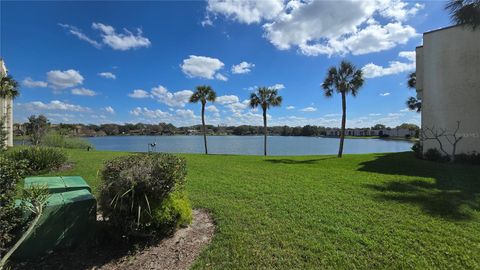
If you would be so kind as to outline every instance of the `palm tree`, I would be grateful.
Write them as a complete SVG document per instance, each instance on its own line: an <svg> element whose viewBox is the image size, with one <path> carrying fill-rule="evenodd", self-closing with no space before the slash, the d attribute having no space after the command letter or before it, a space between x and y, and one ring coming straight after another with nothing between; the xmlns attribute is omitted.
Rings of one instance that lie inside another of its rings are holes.
<svg viewBox="0 0 480 270"><path fill-rule="evenodd" d="M202 106L201 112L202 118L202 130L204 138L205 155L206 154L208 154L207 141L206 135L205 118L205 106L207 102L207 101L214 102L216 99L216 94L214 90L209 86L205 85L201 86L197 86L195 91L190 98L189 102L192 103L196 103L200 101Z"/></svg>
<svg viewBox="0 0 480 270"><path fill-rule="evenodd" d="M450 0L444 8L450 11L451 20L455 23L460 25L464 25L471 26L473 30L480 26L480 0Z"/></svg>
<svg viewBox="0 0 480 270"><path fill-rule="evenodd" d="M267 156L267 137L268 133L267 126L267 111L271 106L273 107L280 106L282 101L282 97L278 95L278 90L276 89L264 87L259 87L256 92L251 94L250 99L250 104L251 108L255 108L259 106L261 107L263 111L264 133L264 155Z"/></svg>
<svg viewBox="0 0 480 270"><path fill-rule="evenodd" d="M342 157L345 133L346 119L346 96L350 93L355 97L362 86L364 82L362 70L357 68L351 63L345 60L343 60L338 68L333 66L328 69L327 75L322 85L323 90L326 97L331 97L335 91L341 94L342 98L342 118L340 139L340 143L339 148L338 157Z"/></svg>
<svg viewBox="0 0 480 270"><path fill-rule="evenodd" d="M0 97L3 98L9 98L14 99L19 96L19 91L18 82L15 80L9 75L9 76L2 77L0 81Z"/></svg>
<svg viewBox="0 0 480 270"><path fill-rule="evenodd" d="M420 99L416 99L418 98L411 96L406 102L406 104L409 109L413 111L421 112L421 108L422 102ZM407 84L408 88L412 89L416 89L416 74L417 73L413 72L408 75L408 79Z"/></svg>

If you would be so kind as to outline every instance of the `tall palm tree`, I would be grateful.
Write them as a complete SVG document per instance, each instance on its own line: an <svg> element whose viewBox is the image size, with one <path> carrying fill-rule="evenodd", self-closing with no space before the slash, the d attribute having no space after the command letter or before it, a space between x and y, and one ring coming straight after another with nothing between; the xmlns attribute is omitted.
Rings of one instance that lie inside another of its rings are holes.
<svg viewBox="0 0 480 270"><path fill-rule="evenodd" d="M357 68L351 63L345 60L343 60L338 68L333 66L329 68L325 79L322 85L323 90L326 97L331 97L335 91L341 95L342 99L342 118L340 139L340 143L339 148L338 157L342 157L345 133L346 119L346 96L350 93L355 97L362 86L364 82L362 70Z"/></svg>
<svg viewBox="0 0 480 270"><path fill-rule="evenodd" d="M264 133L264 155L267 156L267 137L268 133L267 126L267 110L272 107L280 106L282 101L282 97L278 95L278 90L276 89L264 87L259 87L256 92L251 94L250 99L250 104L251 108L255 108L259 106L261 107L263 111Z"/></svg>
<svg viewBox="0 0 480 270"><path fill-rule="evenodd" d="M406 102L407 107L411 110L414 111L421 112L421 108L422 102L419 98L418 100L417 98L412 96L411 98L410 96ZM416 74L417 73L413 72L408 75L407 85L409 89L416 89Z"/></svg>
<svg viewBox="0 0 480 270"><path fill-rule="evenodd" d="M455 23L460 25L464 25L471 26L473 30L480 26L480 0L451 0L446 4L445 9L450 11L451 20Z"/></svg>
<svg viewBox="0 0 480 270"><path fill-rule="evenodd" d="M197 86L195 91L190 98L189 102L192 103L196 103L201 102L202 110L201 108L202 124L202 130L204 138L205 155L206 154L208 154L207 140L206 136L205 117L205 106L207 102L207 101L214 102L216 99L216 93L212 88L212 87L205 85L201 86Z"/></svg>
<svg viewBox="0 0 480 270"><path fill-rule="evenodd" d="M9 75L9 76L2 77L0 81L0 97L3 98L10 98L14 99L19 96L19 89L18 82L15 80Z"/></svg>

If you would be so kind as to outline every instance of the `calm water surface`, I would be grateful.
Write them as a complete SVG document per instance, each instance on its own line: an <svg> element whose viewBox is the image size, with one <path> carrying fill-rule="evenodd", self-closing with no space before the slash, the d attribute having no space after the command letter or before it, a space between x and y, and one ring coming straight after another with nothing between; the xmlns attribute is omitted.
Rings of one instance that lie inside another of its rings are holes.
<svg viewBox="0 0 480 270"><path fill-rule="evenodd" d="M144 152L148 151L148 143L156 143L155 151L160 152L183 153L204 153L203 136L107 136L101 137L86 138L99 150L129 151L134 152ZM268 155L315 155L336 154L338 150L339 138L300 137L270 136L268 139ZM263 136L211 136L207 138L209 153L216 154L228 154L259 155L263 155ZM345 139L344 153L356 154L365 153L398 152L409 151L412 145L410 141L371 139Z"/></svg>

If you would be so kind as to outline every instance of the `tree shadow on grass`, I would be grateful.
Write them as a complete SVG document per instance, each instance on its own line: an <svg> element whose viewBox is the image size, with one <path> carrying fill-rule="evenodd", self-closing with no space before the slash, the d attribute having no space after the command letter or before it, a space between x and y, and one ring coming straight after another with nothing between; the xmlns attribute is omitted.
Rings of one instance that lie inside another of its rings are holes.
<svg viewBox="0 0 480 270"><path fill-rule="evenodd" d="M398 175L398 178L392 181L366 185L367 188L375 190L378 193L374 196L381 201L393 201L410 204L417 205L427 214L451 220L468 220L473 218L473 212L480 209L480 166L462 165L431 162L417 159L412 153L406 153L379 154L374 160L363 162L358 170L362 171L393 175ZM402 176L419 177L427 179L418 179L404 178Z"/></svg>
<svg viewBox="0 0 480 270"><path fill-rule="evenodd" d="M309 159L305 160L291 159L267 159L264 161L269 162L275 164L312 164L319 163L317 162L324 160L333 159L336 157L323 157L325 158Z"/></svg>

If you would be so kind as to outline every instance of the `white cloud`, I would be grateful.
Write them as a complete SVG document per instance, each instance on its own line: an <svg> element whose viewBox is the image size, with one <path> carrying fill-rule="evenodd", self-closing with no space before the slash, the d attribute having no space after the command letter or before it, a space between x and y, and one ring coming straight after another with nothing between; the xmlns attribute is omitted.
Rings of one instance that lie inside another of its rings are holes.
<svg viewBox="0 0 480 270"><path fill-rule="evenodd" d="M46 103L39 101L35 101L23 104L22 104L27 110L31 110L35 111L40 110L59 110L63 111L82 112L89 112L91 109L87 107L83 107L83 106L66 103L58 100L53 100L48 103Z"/></svg>
<svg viewBox="0 0 480 270"><path fill-rule="evenodd" d="M207 8L207 12L224 15L228 18L244 23L263 22L264 37L280 50L286 50L294 47L298 48L301 53L314 56L322 54L331 56L332 55L351 53L357 55L387 50L401 44L405 44L409 39L419 36L413 27L402 24L405 19L416 14L422 7L422 5L409 3L399 0L345 1L301 1L295 0L285 1L216 1L210 0ZM276 8L270 6L265 9L259 9L258 6L264 6L274 3ZM375 18L379 18L378 22Z"/></svg>
<svg viewBox="0 0 480 270"><path fill-rule="evenodd" d="M388 96L392 93L388 92L384 92L386 93L380 93L379 95L383 97Z"/></svg>
<svg viewBox="0 0 480 270"><path fill-rule="evenodd" d="M228 79L225 75L218 73L215 75L216 80L217 79L223 81L228 81Z"/></svg>
<svg viewBox="0 0 480 270"><path fill-rule="evenodd" d="M337 117L342 116L340 114L332 113L328 114L325 114L324 117Z"/></svg>
<svg viewBox="0 0 480 270"><path fill-rule="evenodd" d="M177 109L175 112L176 115L182 118L191 119L195 119L196 117L193 111L189 109Z"/></svg>
<svg viewBox="0 0 480 270"><path fill-rule="evenodd" d="M83 88L75 88L71 90L71 92L73 95L88 96L94 96L98 94L94 91L89 89Z"/></svg>
<svg viewBox="0 0 480 270"><path fill-rule="evenodd" d="M295 106L287 106L286 109L289 110L295 109Z"/></svg>
<svg viewBox="0 0 480 270"><path fill-rule="evenodd" d="M115 110L110 106L108 106L104 108L105 111L111 114L115 114Z"/></svg>
<svg viewBox="0 0 480 270"><path fill-rule="evenodd" d="M248 108L249 108L250 104L250 100L247 99L241 102L237 102L231 103L228 104L224 106L228 108L233 112L236 113L239 113Z"/></svg>
<svg viewBox="0 0 480 270"><path fill-rule="evenodd" d="M152 88L151 93L153 97L157 99L157 101L158 101L172 107L184 107L186 103L188 103L190 98L193 93L192 91L188 90L183 90L176 92L173 93L168 91L164 86L158 85L160 86Z"/></svg>
<svg viewBox="0 0 480 270"><path fill-rule="evenodd" d="M148 47L152 44L149 39L143 36L142 30L139 28L137 28L137 33L135 34L131 32L124 28L124 33L117 33L114 27L100 23L92 23L92 28L100 31L101 33L103 43L109 46L115 50L122 50L122 51L144 47Z"/></svg>
<svg viewBox="0 0 480 270"><path fill-rule="evenodd" d="M77 71L72 69L68 69L70 70L62 71L58 70L54 70L47 72L47 80L51 87L55 89L63 89L76 86L82 84L84 79L82 75Z"/></svg>
<svg viewBox="0 0 480 270"><path fill-rule="evenodd" d="M280 90L285 88L284 84L280 84L278 83L276 84L271 86L268 88L272 88L275 89Z"/></svg>
<svg viewBox="0 0 480 270"><path fill-rule="evenodd" d="M234 74L243 74L248 73L252 70L250 69L256 66L254 65L256 64L250 63L243 61L237 65L233 65L231 69L231 72Z"/></svg>
<svg viewBox="0 0 480 270"><path fill-rule="evenodd" d="M97 74L100 76L108 79L116 79L116 75L110 72L102 72Z"/></svg>
<svg viewBox="0 0 480 270"><path fill-rule="evenodd" d="M22 81L22 85L28 88L43 88L48 86L47 82L41 81L34 81L31 77L27 77Z"/></svg>
<svg viewBox="0 0 480 270"><path fill-rule="evenodd" d="M146 91L141 89L135 89L132 93L128 94L129 97L134 98L140 99L143 98L148 98L152 96Z"/></svg>
<svg viewBox="0 0 480 270"><path fill-rule="evenodd" d="M273 19L282 11L283 7L283 0L272 0L250 1L224 0L208 0L207 11L214 14L221 14L240 22L249 24L254 23L258 23L265 19ZM208 16L209 21L211 22Z"/></svg>
<svg viewBox="0 0 480 270"><path fill-rule="evenodd" d="M415 51L403 51L399 53L399 57L405 58L411 62L390 61L388 66L386 67L379 66L375 64L371 63L365 65L362 69L365 77L368 78L382 77L383 76L396 74L415 70L416 66L415 57Z"/></svg>
<svg viewBox="0 0 480 270"><path fill-rule="evenodd" d="M307 108L300 109L300 111L305 112L313 112L317 111L317 108L313 107L305 107Z"/></svg>
<svg viewBox="0 0 480 270"><path fill-rule="evenodd" d="M135 116L143 116L149 118L167 118L171 116L172 115L167 112L164 112L158 109L154 110L151 110L145 107L141 108L142 107L137 107L130 111L130 115L131 114Z"/></svg>
<svg viewBox="0 0 480 270"><path fill-rule="evenodd" d="M382 114L378 113L370 113L367 115L372 116L379 116Z"/></svg>
<svg viewBox="0 0 480 270"><path fill-rule="evenodd" d="M219 96L216 98L216 102L222 105L230 104L239 102L239 100L238 96L232 95L222 95L224 96Z"/></svg>
<svg viewBox="0 0 480 270"><path fill-rule="evenodd" d="M210 112L218 113L219 112L218 108L215 107L217 106L211 105L210 105L206 107L206 110Z"/></svg>
<svg viewBox="0 0 480 270"><path fill-rule="evenodd" d="M65 29L70 33L77 37L81 40L85 41L92 45L96 48L100 48L103 46L100 43L90 38L84 34L81 30L74 26L66 24L58 24Z"/></svg>
<svg viewBox="0 0 480 270"><path fill-rule="evenodd" d="M187 76L192 77L196 77L209 79L213 79L217 71L224 67L224 63L218 59L204 56L200 56L190 55L189 58L183 60L183 64L181 66L182 70Z"/></svg>

